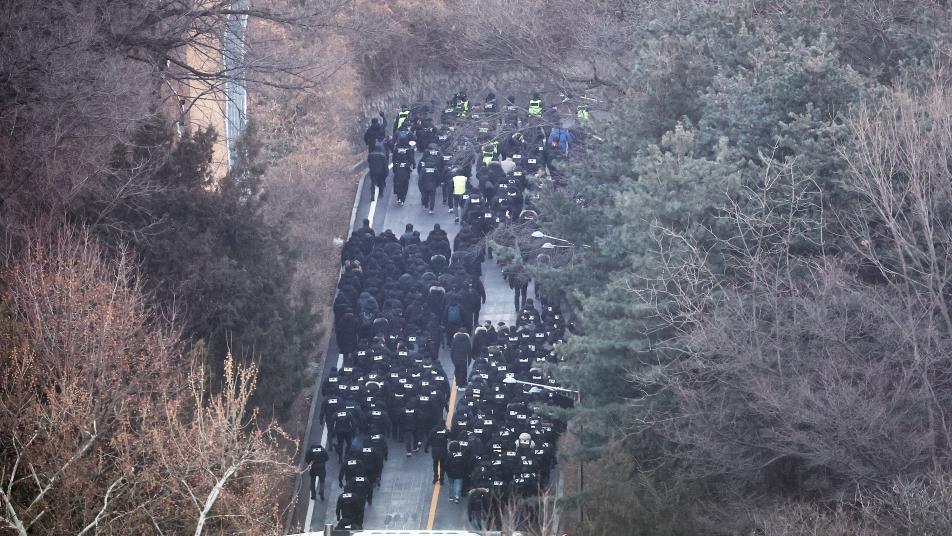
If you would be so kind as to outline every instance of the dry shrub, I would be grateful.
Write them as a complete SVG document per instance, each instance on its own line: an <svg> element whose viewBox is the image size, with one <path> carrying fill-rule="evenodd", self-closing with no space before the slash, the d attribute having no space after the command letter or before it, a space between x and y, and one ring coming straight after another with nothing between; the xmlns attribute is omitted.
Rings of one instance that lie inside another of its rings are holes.
<svg viewBox="0 0 952 536"><path fill-rule="evenodd" d="M177 333L164 327L159 318L146 306L135 271L124 255L110 263L103 262L103 251L87 237L67 231L50 242L36 240L5 272L1 302L7 304L0 352L0 470L4 483L0 496L5 508L1 521L12 534L100 533L105 534L209 532L272 534L279 532L279 516L273 501L274 485L291 469L274 444L283 433L274 425L255 426L255 414L246 415L256 376L256 369L234 366L230 359L220 392L209 392L203 367L196 364L189 373L189 360L180 354Z"/></svg>
<svg viewBox="0 0 952 536"><path fill-rule="evenodd" d="M889 486L856 497L852 503L828 506L804 503L788 503L757 511L749 515L753 529L748 533L754 536L936 536L952 533L952 479L948 474L936 473L913 479L899 479Z"/></svg>
<svg viewBox="0 0 952 536"><path fill-rule="evenodd" d="M595 535L606 535L625 534L633 536L686 536L698 533L696 504L685 501L684 489L682 485L659 479L657 475L639 470L640 464L631 451L631 446L619 441L606 446L598 458L584 462L585 483L582 497L574 498L570 496L565 506L561 523L576 533ZM575 500L585 502L583 521L579 523Z"/></svg>

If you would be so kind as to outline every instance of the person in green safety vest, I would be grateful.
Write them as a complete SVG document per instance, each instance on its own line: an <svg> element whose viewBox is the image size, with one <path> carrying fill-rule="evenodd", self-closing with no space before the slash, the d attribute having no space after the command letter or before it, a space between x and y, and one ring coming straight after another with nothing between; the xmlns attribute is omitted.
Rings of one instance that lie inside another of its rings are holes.
<svg viewBox="0 0 952 536"><path fill-rule="evenodd" d="M451 208L455 209L455 222L459 224L464 201L463 195L466 194L468 179L467 175L457 172L452 178L452 190L453 194L451 199Z"/></svg>
<svg viewBox="0 0 952 536"><path fill-rule="evenodd" d="M482 146L482 160L484 164L488 165L495 157L497 152L497 148L498 142L494 140L488 143L487 143Z"/></svg>
<svg viewBox="0 0 952 536"><path fill-rule="evenodd" d="M540 97L539 93L534 93L533 98L529 100L528 107L528 117L542 118L544 109L543 107L543 103Z"/></svg>
<svg viewBox="0 0 952 536"><path fill-rule="evenodd" d="M400 111L395 119L393 129L393 137L396 137L397 133L404 124L409 124L410 111L408 105L402 105Z"/></svg>
<svg viewBox="0 0 952 536"><path fill-rule="evenodd" d="M408 122L410 115L410 111L404 108L398 114L397 119L398 129L404 125L409 123Z"/></svg>
<svg viewBox="0 0 952 536"><path fill-rule="evenodd" d="M579 120L585 121L589 119L589 113L587 105L583 104L579 104L576 108L576 115Z"/></svg>

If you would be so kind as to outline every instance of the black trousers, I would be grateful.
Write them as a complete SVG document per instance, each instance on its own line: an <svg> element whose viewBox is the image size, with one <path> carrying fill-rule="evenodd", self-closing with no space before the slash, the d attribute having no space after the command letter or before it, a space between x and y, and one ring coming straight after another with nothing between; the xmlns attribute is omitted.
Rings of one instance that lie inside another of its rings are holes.
<svg viewBox="0 0 952 536"><path fill-rule="evenodd" d="M459 388L466 387L467 383L467 367L465 363L458 365L454 362L454 373L456 385Z"/></svg>
<svg viewBox="0 0 952 536"><path fill-rule="evenodd" d="M328 432L328 439L329 437L327 448L329 452L334 452L334 442L333 440L336 436L335 425L335 421L331 418L327 420L325 425Z"/></svg>
<svg viewBox="0 0 952 536"><path fill-rule="evenodd" d="M415 426L407 426L403 431L404 440L406 445L406 452L409 453L416 447L419 441L419 437L418 432Z"/></svg>
<svg viewBox="0 0 952 536"><path fill-rule="evenodd" d="M527 298L528 286L528 282L523 285L516 286L514 290L514 296L515 308L518 313L524 305Z"/></svg>
<svg viewBox="0 0 952 536"><path fill-rule="evenodd" d="M343 463L343 458L350 454L353 437L353 433L351 432L338 431L336 435L338 456L339 463Z"/></svg>
<svg viewBox="0 0 952 536"><path fill-rule="evenodd" d="M338 529L344 529L347 524L352 524L357 526L355 527L362 530L364 518L364 510L362 506L361 508L352 510L349 509L343 512L337 526Z"/></svg>
<svg viewBox="0 0 952 536"><path fill-rule="evenodd" d="M452 208L452 181L451 179L446 179L441 185L442 201L444 205L448 205Z"/></svg>
<svg viewBox="0 0 952 536"><path fill-rule="evenodd" d="M371 188L370 195L372 201L375 197L375 189L379 189L379 195L382 196L386 185L387 174L381 177L377 176L371 176Z"/></svg>
<svg viewBox="0 0 952 536"><path fill-rule="evenodd" d="M375 470L368 473L368 479L371 483L371 488L374 484L375 486L380 487L382 469L380 470Z"/></svg>
<svg viewBox="0 0 952 536"><path fill-rule="evenodd" d="M421 191L421 198L423 207L429 210L433 210L435 205L435 191Z"/></svg>
<svg viewBox="0 0 952 536"><path fill-rule="evenodd" d="M324 498L325 483L326 473L320 473L318 474L310 474L310 480L311 498L313 499L318 495L317 490L319 485L319 494L322 499Z"/></svg>
<svg viewBox="0 0 952 536"><path fill-rule="evenodd" d="M395 177L394 182L394 192L397 197L401 202L405 201L409 185L409 181L398 180Z"/></svg>

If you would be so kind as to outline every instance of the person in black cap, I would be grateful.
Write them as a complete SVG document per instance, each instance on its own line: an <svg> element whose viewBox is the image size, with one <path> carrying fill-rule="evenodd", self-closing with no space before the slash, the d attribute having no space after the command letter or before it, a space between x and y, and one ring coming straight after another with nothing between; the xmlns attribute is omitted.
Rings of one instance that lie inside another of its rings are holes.
<svg viewBox="0 0 952 536"><path fill-rule="evenodd" d="M310 479L311 499L315 499L318 493L321 501L325 501L324 488L324 483L326 476L326 463L329 457L323 446L319 444L315 444L311 446L306 455L305 461L308 465ZM316 492L316 484L319 484L319 492Z"/></svg>
<svg viewBox="0 0 952 536"><path fill-rule="evenodd" d="M445 456L446 458L449 433L444 423L432 429L426 440L424 448L424 453L432 450L431 454L433 469L433 483L439 482L444 483L442 466L445 462Z"/></svg>
<svg viewBox="0 0 952 536"><path fill-rule="evenodd" d="M345 490L338 498L336 506L336 515L338 522L338 528L342 528L349 527L362 530L365 507L365 499L353 491L349 490Z"/></svg>

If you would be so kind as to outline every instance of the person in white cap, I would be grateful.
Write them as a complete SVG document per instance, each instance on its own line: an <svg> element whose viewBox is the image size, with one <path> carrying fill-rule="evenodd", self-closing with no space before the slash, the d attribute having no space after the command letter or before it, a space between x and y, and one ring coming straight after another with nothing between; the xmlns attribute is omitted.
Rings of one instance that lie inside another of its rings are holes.
<svg viewBox="0 0 952 536"><path fill-rule="evenodd" d="M516 443L516 449L523 448L523 449L527 448L531 449L535 447L535 444L530 434L525 432L520 434Z"/></svg>

